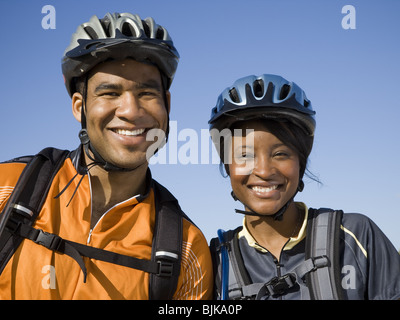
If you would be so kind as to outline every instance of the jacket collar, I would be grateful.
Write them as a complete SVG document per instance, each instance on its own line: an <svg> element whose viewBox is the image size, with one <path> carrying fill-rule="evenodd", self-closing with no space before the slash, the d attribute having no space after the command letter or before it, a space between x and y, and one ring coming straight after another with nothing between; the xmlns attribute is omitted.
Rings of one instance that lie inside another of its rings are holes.
<svg viewBox="0 0 400 320"><path fill-rule="evenodd" d="M84 175L87 174L86 165L85 167L84 162L82 158L83 152L82 146L80 145L77 149L73 150L70 154L70 158L72 162L72 163L76 170L80 175ZM140 202L147 198L150 192L150 189L153 188L154 182L150 169L148 167L146 175L146 187L145 192L137 197L137 200Z"/></svg>

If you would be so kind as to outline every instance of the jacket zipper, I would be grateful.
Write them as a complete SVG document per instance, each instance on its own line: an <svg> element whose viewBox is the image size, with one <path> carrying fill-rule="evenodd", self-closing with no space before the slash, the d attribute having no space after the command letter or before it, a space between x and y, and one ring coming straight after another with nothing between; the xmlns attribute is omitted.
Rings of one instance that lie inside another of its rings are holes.
<svg viewBox="0 0 400 320"><path fill-rule="evenodd" d="M102 215L98 220L94 226L94 227L89 230L88 238L87 239L87 243L85 244L89 245L91 240L93 230L107 213L115 207L116 205L113 206L113 207L108 210L104 213ZM88 174L89 184L90 193L91 209L90 217L92 218L92 213L93 208L92 201L93 197L92 194L91 181L90 174Z"/></svg>
<svg viewBox="0 0 400 320"><path fill-rule="evenodd" d="M89 236L88 234L87 244L89 244L90 243L93 230L94 229L95 229L98 224L108 212L109 212L117 206L122 203L126 201L124 201L122 202L117 204L112 207L108 210L99 218L94 227L89 230ZM92 211L91 214L92 216Z"/></svg>
<svg viewBox="0 0 400 320"><path fill-rule="evenodd" d="M86 245L87 244L88 246L91 240L92 234L93 231L106 214L112 210L119 205L124 203L125 202L137 197L138 195L135 196L130 198L116 204L105 212L102 215L98 220L94 226L94 227L89 230L89 232ZM92 207L93 209L92 202L92 191L90 179L90 174L88 174L89 182L90 193L91 205L91 218L92 216Z"/></svg>
<svg viewBox="0 0 400 320"><path fill-rule="evenodd" d="M276 266L277 272L277 276L278 278L282 276L281 273L281 265L280 263L282 256L283 251L285 247L290 240L290 238L289 238L282 248L279 255L279 260L274 256L273 255L274 262ZM279 298L279 300L283 300L283 295L280 295Z"/></svg>

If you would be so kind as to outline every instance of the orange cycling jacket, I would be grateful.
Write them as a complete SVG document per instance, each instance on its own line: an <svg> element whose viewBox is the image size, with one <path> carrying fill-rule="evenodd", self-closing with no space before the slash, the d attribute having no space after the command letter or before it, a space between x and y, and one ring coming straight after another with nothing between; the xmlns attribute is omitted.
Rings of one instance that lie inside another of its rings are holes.
<svg viewBox="0 0 400 320"><path fill-rule="evenodd" d="M121 254L149 260L151 256L153 233L155 222L155 204L154 193L151 187L151 176L149 170L148 179L148 188L144 195L137 195L118 204L105 212L94 227L90 229L91 211L91 197L90 176L86 174L78 187L80 176L73 178L77 173L79 160L81 153L79 149L70 154L54 178L45 202L33 227L50 233L54 233L65 239ZM143 271L84 257L87 272L86 284L83 280L83 274L79 265L67 255L52 251L25 238L0 275L0 299L149 299L149 274ZM181 270L174 299L210 299L212 295L213 278L211 258L207 242L202 233L192 222L183 218L183 237ZM2 211L13 190L26 163L8 162L0 164L0 211ZM59 198L55 198L72 179L71 184ZM71 203L67 206L75 190Z"/></svg>

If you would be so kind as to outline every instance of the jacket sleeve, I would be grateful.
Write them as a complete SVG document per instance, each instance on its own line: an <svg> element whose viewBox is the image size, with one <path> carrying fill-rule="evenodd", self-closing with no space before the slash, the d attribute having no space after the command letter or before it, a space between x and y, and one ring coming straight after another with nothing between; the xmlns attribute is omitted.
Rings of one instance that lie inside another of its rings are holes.
<svg viewBox="0 0 400 320"><path fill-rule="evenodd" d="M386 236L373 221L369 220L370 226L368 247L368 267L369 271L368 284L368 298L371 300L379 300L400 299L400 255L390 241Z"/></svg>

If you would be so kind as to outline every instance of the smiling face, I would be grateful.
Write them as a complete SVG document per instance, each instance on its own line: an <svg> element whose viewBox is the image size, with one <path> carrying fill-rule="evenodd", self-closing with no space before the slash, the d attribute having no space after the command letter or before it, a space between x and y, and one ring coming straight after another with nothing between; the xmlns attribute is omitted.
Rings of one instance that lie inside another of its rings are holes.
<svg viewBox="0 0 400 320"><path fill-rule="evenodd" d="M254 129L247 136L243 135L239 136L234 135L231 146L232 154L232 162L229 166L230 178L233 191L236 196L246 207L246 209L251 209L260 214L267 215L273 215L285 205L293 196L297 190L300 178L300 169L299 158L296 152L287 146L274 135L268 131L267 127L260 121L249 121L241 124L237 127L245 133L247 129Z"/></svg>
<svg viewBox="0 0 400 320"><path fill-rule="evenodd" d="M160 73L155 66L141 63L130 59L120 61L112 61L100 64L92 70L88 78L86 108L86 118L88 135L93 146L106 161L125 168L134 168L147 162L146 152L150 145L154 143L153 139L145 140L150 129L160 129L166 132L168 119L168 112L165 103L169 103L169 91L166 95L168 101L164 101L164 93ZM81 93L74 93L73 98L73 112L76 119L80 122L82 107L82 97Z"/></svg>

